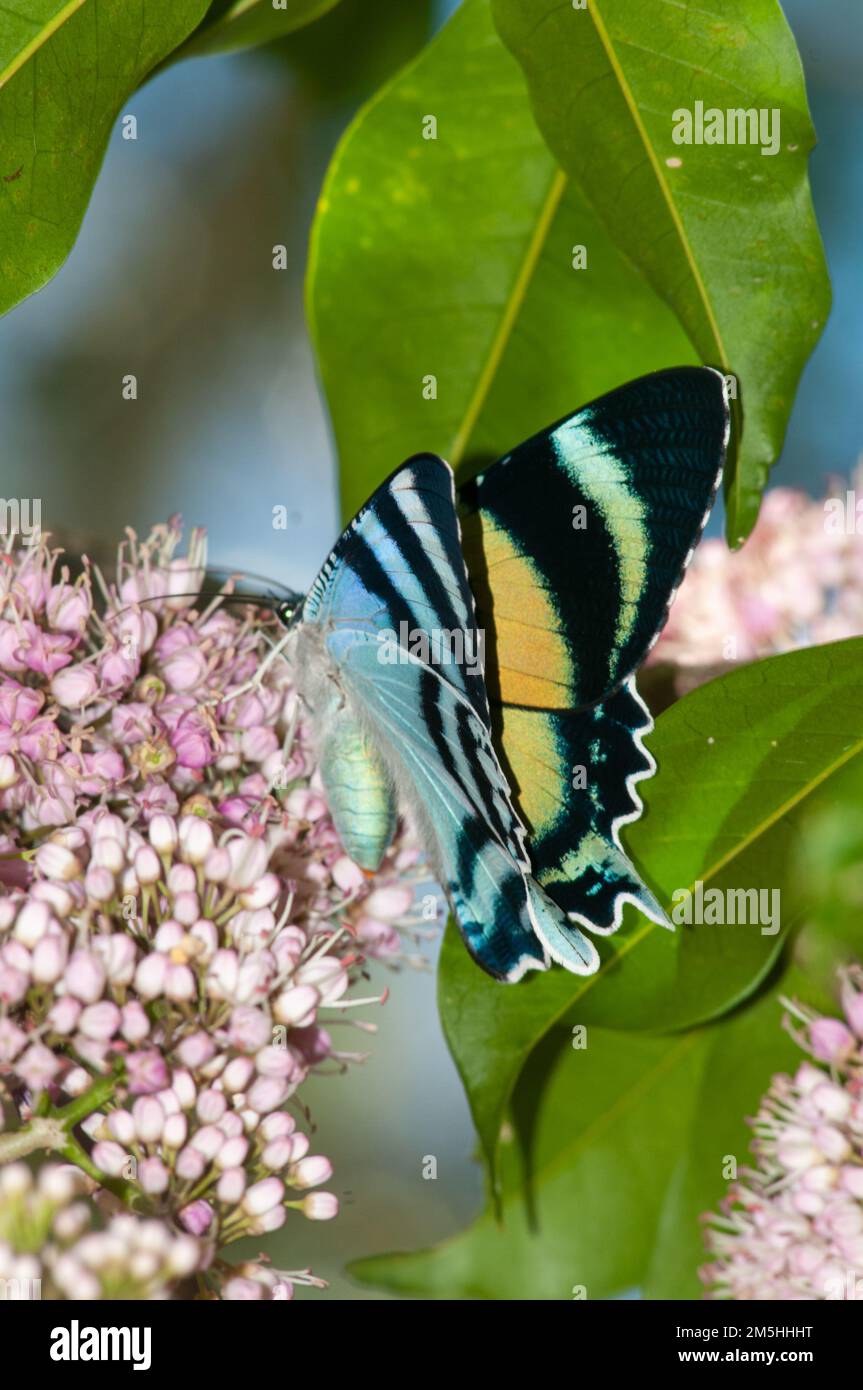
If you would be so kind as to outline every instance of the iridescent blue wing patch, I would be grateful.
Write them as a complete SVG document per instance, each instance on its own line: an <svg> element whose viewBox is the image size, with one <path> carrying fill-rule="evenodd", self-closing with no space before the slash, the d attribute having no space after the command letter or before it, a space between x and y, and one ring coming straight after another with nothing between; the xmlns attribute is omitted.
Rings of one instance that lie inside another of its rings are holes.
<svg viewBox="0 0 863 1390"><path fill-rule="evenodd" d="M515 981L530 969L545 969L550 956L578 973L591 973L599 963L595 948L530 876L524 833L493 746L488 705L481 667L457 662L431 667L402 640L403 624L412 633L477 625L462 555L451 471L441 460L424 455L410 461L379 488L338 542L306 599L297 636L296 669L302 690L316 714L325 770L332 730L346 728L353 743L360 732L370 752L369 767L385 769L395 799L406 806L419 829L433 868L446 891L467 946L482 968L499 979ZM359 797L354 779L352 794L355 804L368 803L368 813L355 838L365 843L382 816L371 790ZM341 823L350 831L351 801L344 800ZM325 779L329 794L337 799L341 788Z"/></svg>
<svg viewBox="0 0 863 1390"><path fill-rule="evenodd" d="M599 961L595 948L531 877L523 843L523 829L513 810L508 786L500 768L489 731L466 699L437 672L415 660L381 666L377 644L364 634L341 628L330 635L327 643L344 681L362 711L420 831L434 871L447 894L467 948L484 970L501 980L515 982L529 969L545 969L549 955L577 973L593 973Z"/></svg>

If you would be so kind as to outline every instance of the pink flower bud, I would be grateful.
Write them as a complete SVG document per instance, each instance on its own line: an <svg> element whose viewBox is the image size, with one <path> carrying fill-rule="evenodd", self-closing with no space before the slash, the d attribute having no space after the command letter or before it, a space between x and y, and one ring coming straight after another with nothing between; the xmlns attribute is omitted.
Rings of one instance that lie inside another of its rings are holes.
<svg viewBox="0 0 863 1390"><path fill-rule="evenodd" d="M272 1076L287 1079L297 1071L297 1064L296 1060L288 1048L274 1045L264 1046L256 1055L255 1062L258 1073L263 1076Z"/></svg>
<svg viewBox="0 0 863 1390"><path fill-rule="evenodd" d="M232 1012L229 1024L228 1035L232 1045L242 1052L255 1052L271 1039L271 1025L269 1019L261 1010L250 1007L239 1007Z"/></svg>
<svg viewBox="0 0 863 1390"><path fill-rule="evenodd" d="M314 1022L315 1012L320 1001L320 995L317 989L307 985L285 989L275 1000L273 1006L273 1015L277 1022L290 1027L308 1027Z"/></svg>
<svg viewBox="0 0 863 1390"><path fill-rule="evenodd" d="M199 1150L187 1144L178 1154L176 1159L175 1168L178 1177L186 1181L194 1182L199 1180L203 1175L208 1165L208 1160ZM186 1228L192 1230L191 1226Z"/></svg>
<svg viewBox="0 0 863 1390"><path fill-rule="evenodd" d="M403 917L410 911L414 896L409 888L396 885L374 889L363 904L363 909L371 916L387 922L393 922Z"/></svg>
<svg viewBox="0 0 863 1390"><path fill-rule="evenodd" d="M59 631L69 633L82 633L86 626L91 612L92 602L89 589L85 584L74 586L62 583L53 586L47 595L46 615L51 626Z"/></svg>
<svg viewBox="0 0 863 1390"><path fill-rule="evenodd" d="M153 1195L161 1194L168 1190L170 1179L170 1172L161 1159L155 1156L143 1158L138 1167L138 1180L144 1192Z"/></svg>
<svg viewBox="0 0 863 1390"><path fill-rule="evenodd" d="M271 1176L261 1180L248 1188L242 1202L242 1209L251 1216L259 1216L280 1205L284 1199L285 1191L284 1185L280 1179Z"/></svg>
<svg viewBox="0 0 863 1390"><path fill-rule="evenodd" d="M240 900L244 908L254 910L269 908L277 899L281 890L281 886L278 877L272 873L266 873L247 891L240 894Z"/></svg>
<svg viewBox="0 0 863 1390"><path fill-rule="evenodd" d="M231 858L226 847L217 847L208 854L204 866L205 879L213 883L222 883L226 882L231 871Z"/></svg>
<svg viewBox="0 0 863 1390"><path fill-rule="evenodd" d="M226 1138L232 1138L243 1134L244 1127L241 1115L234 1111L228 1111L218 1122L219 1129L225 1134Z"/></svg>
<svg viewBox="0 0 863 1390"><path fill-rule="evenodd" d="M115 895L116 889L113 875L105 868L91 866L87 871L85 877L85 890L87 897L91 902L102 905L109 903Z"/></svg>
<svg viewBox="0 0 863 1390"><path fill-rule="evenodd" d="M286 1168L292 1158L292 1140L288 1137L275 1139L264 1147L261 1158L264 1167L274 1172L279 1172Z"/></svg>
<svg viewBox="0 0 863 1390"><path fill-rule="evenodd" d="M366 880L362 869L348 857L343 855L331 866L331 875L337 886L346 894L354 893L365 885Z"/></svg>
<svg viewBox="0 0 863 1390"><path fill-rule="evenodd" d="M133 1096L149 1095L153 1092L161 1090L168 1082L168 1066L161 1054L152 1050L138 1052L127 1052L126 1057L126 1074L129 1084L129 1090Z"/></svg>
<svg viewBox="0 0 863 1390"><path fill-rule="evenodd" d="M195 871L191 865L177 863L172 865L167 878L168 887L171 894L176 895L187 893L194 894L197 886Z"/></svg>
<svg viewBox="0 0 863 1390"><path fill-rule="evenodd" d="M121 1021L120 1009L111 1001L102 1001L85 1007L79 1021L79 1030L84 1036L99 1041L107 1041L118 1031Z"/></svg>
<svg viewBox="0 0 863 1390"><path fill-rule="evenodd" d="M29 987L29 975L0 960L0 1003L11 1005L19 1003L24 997Z"/></svg>
<svg viewBox="0 0 863 1390"><path fill-rule="evenodd" d="M263 1115L283 1104L289 1093L289 1087L282 1079L273 1077L259 1077L251 1086L246 1097L248 1107L259 1115Z"/></svg>
<svg viewBox="0 0 863 1390"><path fill-rule="evenodd" d="M275 1112L266 1116L261 1122L259 1127L262 1138L268 1141L292 1135L296 1127L293 1117L283 1112Z"/></svg>
<svg viewBox="0 0 863 1390"><path fill-rule="evenodd" d="M171 1087L183 1109L190 1109L195 1103L197 1095L197 1088L191 1075L186 1071L177 1071L173 1074Z"/></svg>
<svg viewBox="0 0 863 1390"><path fill-rule="evenodd" d="M146 1012L138 1001L131 1001L122 1007L121 1033L126 1041L133 1044L141 1043L149 1034L150 1024Z"/></svg>
<svg viewBox="0 0 863 1390"><path fill-rule="evenodd" d="M182 860L193 865L203 864L214 847L213 831L207 821L196 815L189 815L182 818L179 825L179 843Z"/></svg>
<svg viewBox="0 0 863 1390"><path fill-rule="evenodd" d="M130 1162L130 1157L126 1150L117 1143L112 1141L101 1141L95 1145L92 1151L92 1158L96 1166L111 1177L119 1177L123 1175Z"/></svg>
<svg viewBox="0 0 863 1390"><path fill-rule="evenodd" d="M199 1093L196 1105L196 1114L203 1124L207 1125L217 1123L225 1113L227 1108L227 1102L223 1093L214 1089L210 1088Z"/></svg>
<svg viewBox="0 0 863 1390"><path fill-rule="evenodd" d="M821 1017L810 1023L809 1034L815 1056L821 1060L829 1063L838 1064L845 1060L855 1046L854 1036L847 1027L838 1020L828 1017Z"/></svg>
<svg viewBox="0 0 863 1390"><path fill-rule="evenodd" d="M132 1111L136 1133L140 1141L145 1144L156 1144L162 1135L166 1116L159 1101L154 1095L140 1096L133 1104Z"/></svg>
<svg viewBox="0 0 863 1390"><path fill-rule="evenodd" d="M113 1138L124 1148L129 1147L136 1142L136 1133L135 1124L131 1114L126 1110L120 1109L111 1112L108 1117L107 1126Z"/></svg>
<svg viewBox="0 0 863 1390"><path fill-rule="evenodd" d="M261 1235L270 1234L279 1229L285 1224L287 1217L287 1210L282 1206L273 1208L249 1221L248 1231L249 1235Z"/></svg>
<svg viewBox="0 0 863 1390"><path fill-rule="evenodd" d="M326 957L322 957L300 966L296 972L295 979L297 984L312 986L319 991L324 1003L330 1003L340 998L347 990L349 982L346 970L339 960Z"/></svg>
<svg viewBox="0 0 863 1390"><path fill-rule="evenodd" d="M208 1034L201 1031L191 1035L183 1040L177 1050L178 1057L183 1065L194 1070L199 1068L212 1058L216 1050L215 1044Z"/></svg>
<svg viewBox="0 0 863 1390"><path fill-rule="evenodd" d="M155 814L150 822L149 835L151 846L160 854L172 854L177 847L178 839L178 833L176 824L172 817L161 814Z"/></svg>
<svg viewBox="0 0 863 1390"><path fill-rule="evenodd" d="M292 1185L300 1189L314 1187L330 1179L333 1171L332 1165L328 1159L322 1156L309 1156L294 1164L291 1170L290 1179Z"/></svg>
<svg viewBox="0 0 863 1390"><path fill-rule="evenodd" d="M266 872L268 855L266 845L260 840L243 835L229 841L227 847L231 863L231 868L228 880L229 886L236 892L249 890Z"/></svg>
<svg viewBox="0 0 863 1390"><path fill-rule="evenodd" d="M237 1057L228 1063L222 1076L222 1085L227 1093L231 1094L244 1091L254 1074L254 1067L252 1061L246 1057Z"/></svg>
<svg viewBox="0 0 863 1390"><path fill-rule="evenodd" d="M200 918L193 924L189 935L203 946L203 950L199 955L199 959L206 961L211 960L218 948L219 936L217 928L212 921L204 918Z"/></svg>
<svg viewBox="0 0 863 1390"><path fill-rule="evenodd" d="M67 992L86 1004L95 1002L101 998L106 982L106 974L102 963L94 951L78 950L73 953L65 974L64 981Z"/></svg>
<svg viewBox="0 0 863 1390"><path fill-rule="evenodd" d="M303 1214L310 1220L329 1220L337 1216L339 1209L338 1199L334 1194L317 1192L308 1194L303 1200L302 1205Z"/></svg>
<svg viewBox="0 0 863 1390"><path fill-rule="evenodd" d="M210 1206L204 1199L199 1199L182 1210L179 1218L181 1223L187 1231L196 1236L203 1236L211 1225L213 1214Z"/></svg>
<svg viewBox="0 0 863 1390"><path fill-rule="evenodd" d="M216 1166L222 1169L229 1169L241 1167L245 1162L249 1149L249 1142L244 1136L236 1136L225 1140L215 1157Z"/></svg>
<svg viewBox="0 0 863 1390"><path fill-rule="evenodd" d="M213 999L231 999L234 995L239 977L239 959L235 950L219 949L215 954L209 966L207 974L207 992Z"/></svg>
<svg viewBox="0 0 863 1390"><path fill-rule="evenodd" d="M37 850L35 860L39 872L49 878L64 881L69 881L81 875L82 869L80 862L72 851L52 841L48 841Z"/></svg>
<svg viewBox="0 0 863 1390"><path fill-rule="evenodd" d="M855 1165L843 1165L839 1174L839 1183L843 1190L859 1200L863 1200L863 1166Z"/></svg>
<svg viewBox="0 0 863 1390"><path fill-rule="evenodd" d="M58 705L65 709L76 710L89 703L98 694L99 688L98 678L92 665L71 665L60 671L53 677L50 683L51 694Z"/></svg>
<svg viewBox="0 0 863 1390"><path fill-rule="evenodd" d="M135 873L139 883L143 886L148 886L158 882L162 874L162 867L156 852L151 846L144 846L136 851L134 859Z"/></svg>
<svg viewBox="0 0 863 1390"><path fill-rule="evenodd" d="M188 1132L188 1123L184 1114L180 1113L170 1115L166 1117L162 1138L163 1146L172 1149L179 1149L185 1144Z"/></svg>
<svg viewBox="0 0 863 1390"><path fill-rule="evenodd" d="M68 1036L76 1029L78 1020L83 1006L70 995L65 995L56 1001L49 1012L48 1019L51 1029L62 1036Z"/></svg>
<svg viewBox="0 0 863 1390"><path fill-rule="evenodd" d="M210 1162L214 1158L226 1140L216 1125L204 1125L194 1133L190 1141L191 1147L200 1153Z"/></svg>
<svg viewBox="0 0 863 1390"><path fill-rule="evenodd" d="M54 984L63 974L67 964L68 952L67 940L64 936L52 934L42 938L33 949L31 967L31 973L33 981L40 984Z"/></svg>
<svg viewBox="0 0 863 1390"><path fill-rule="evenodd" d="M176 1002L183 1002L193 1000L197 993L195 977L187 965L170 964L167 971L164 989L166 997Z"/></svg>
<svg viewBox="0 0 863 1390"><path fill-rule="evenodd" d="M14 758L8 753L3 753L0 757L0 791L7 790L15 785L19 779L19 772Z"/></svg>
<svg viewBox="0 0 863 1390"><path fill-rule="evenodd" d="M145 1000L152 1000L163 994L168 970L168 957L158 952L154 952L140 961L135 972L135 988L138 994Z"/></svg>
<svg viewBox="0 0 863 1390"><path fill-rule="evenodd" d="M49 929L52 919L50 909L46 903L30 900L25 903L18 913L13 932L14 938L29 948L33 947L45 934Z"/></svg>
<svg viewBox="0 0 863 1390"><path fill-rule="evenodd" d="M242 1199L246 1188L246 1176L244 1170L240 1167L226 1169L220 1176L216 1190L219 1201L229 1206L237 1206Z"/></svg>

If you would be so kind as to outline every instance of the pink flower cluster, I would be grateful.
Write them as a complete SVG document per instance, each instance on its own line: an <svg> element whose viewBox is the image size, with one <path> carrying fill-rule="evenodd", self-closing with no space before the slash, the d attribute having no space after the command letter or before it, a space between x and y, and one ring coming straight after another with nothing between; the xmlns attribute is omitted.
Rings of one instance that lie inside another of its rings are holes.
<svg viewBox="0 0 863 1390"><path fill-rule="evenodd" d="M786 1026L811 1059L801 1063L794 1075L775 1076L754 1120L756 1168L744 1170L730 1186L719 1213L707 1216L707 1247L713 1258L700 1272L710 1297L743 1300L863 1300L863 968L852 967L843 972L841 995L845 1019L821 1016L798 1003L787 1001Z"/></svg>
<svg viewBox="0 0 863 1390"><path fill-rule="evenodd" d="M76 1167L49 1163L42 1166L36 1178L22 1162L0 1169L0 1275L6 1300L25 1301L41 1298L64 1299L135 1299L164 1297L201 1266L201 1246L193 1237L173 1232L162 1221L139 1218L127 1213L112 1215L100 1230L97 1205L85 1199L92 1185Z"/></svg>
<svg viewBox="0 0 863 1390"><path fill-rule="evenodd" d="M201 586L205 564L203 536L194 532L188 556L178 558L179 528L172 524L121 547L114 586L86 564L75 582L45 542L7 553L0 581L0 1099L13 1157L21 1130L74 1111L75 1127L63 1152L103 1183L113 1202L134 1200L135 1211L197 1241L202 1296L287 1298L294 1283L316 1283L306 1271L282 1277L261 1264L234 1275L218 1256L230 1240L277 1230L292 1208L315 1220L336 1215L336 1196L318 1190L332 1175L328 1159L312 1153L297 1092L313 1069L341 1068L361 1055L336 1045L333 1032L357 1005L381 1002L351 996L369 957L396 962L406 934L418 938L412 910L419 854L402 836L372 877L345 856L327 809L305 714L284 661L271 662L261 682L244 691L266 654L273 618L248 604L231 614L220 598L198 605L184 594Z"/></svg>
<svg viewBox="0 0 863 1390"><path fill-rule="evenodd" d="M824 643L863 634L863 517L860 534L847 522L845 491L838 489L825 501L816 501L794 489L778 488L766 493L754 532L740 550L732 553L722 540L705 540L699 545L671 609L667 625L648 662L667 662L683 668L680 689L689 688L700 676L715 674L729 663L744 662L800 647ZM863 469L856 479L857 492L863 499Z"/></svg>

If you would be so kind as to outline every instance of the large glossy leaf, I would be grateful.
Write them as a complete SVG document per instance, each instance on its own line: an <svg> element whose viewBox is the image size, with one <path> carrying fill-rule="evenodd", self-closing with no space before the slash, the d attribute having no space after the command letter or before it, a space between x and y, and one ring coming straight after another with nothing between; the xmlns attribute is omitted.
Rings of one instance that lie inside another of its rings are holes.
<svg viewBox="0 0 863 1390"><path fill-rule="evenodd" d="M421 56L366 106L348 130L328 171L313 231L308 284L309 317L338 446L345 511L351 513L401 460L417 450L435 450L458 466L495 455L592 397L643 371L696 359L674 315L612 244L590 207L558 170L532 120L523 75L493 29L487 0L467 0ZM587 269L572 269L574 245L589 247ZM437 120L437 139L422 138L426 116Z"/></svg>
<svg viewBox="0 0 863 1390"><path fill-rule="evenodd" d="M439 1004L448 1042L464 1082L486 1156L492 1166L499 1131L514 1084L531 1051L548 1030L563 1021L659 1031L689 1027L723 1013L746 997L767 974L782 942L799 917L799 904L787 890L796 866L800 819L833 798L845 772L863 765L863 639L794 652L742 668L691 693L660 716L650 743L660 770L644 788L645 816L629 829L628 842L637 862L667 905L675 891L703 881L708 888L781 890L781 931L763 935L759 926L680 925L673 934L632 913L616 936L598 943L604 962L596 975L581 978L557 969L505 988L478 971L452 929L444 943L439 970Z"/></svg>
<svg viewBox="0 0 863 1390"><path fill-rule="evenodd" d="M668 1186L653 1255L642 1287L647 1298L697 1298L703 1291L697 1271L706 1260L701 1217L705 1212L714 1211L727 1190L727 1159L736 1158L738 1168L753 1161L750 1148L753 1135L745 1117L754 1115L774 1073L794 1071L804 1055L781 1026L782 1010L781 997L797 997L828 1012L832 1002L808 974L792 964L770 991L718 1028L710 1030L695 1101L690 1109L678 1159Z"/></svg>
<svg viewBox="0 0 863 1390"><path fill-rule="evenodd" d="M696 1033L673 1039L647 1039L591 1029L583 1051L551 1039L524 1076L517 1099L516 1117L532 1134L529 1154L513 1141L502 1147L503 1192L501 1221L488 1209L468 1231L430 1251L365 1259L350 1270L359 1279L397 1292L444 1298L569 1299L580 1285L588 1299L602 1298L637 1285L646 1274L653 1250L666 1186L681 1151L703 1061L703 1039Z"/></svg>
<svg viewBox="0 0 863 1390"><path fill-rule="evenodd" d="M175 56L179 58L231 51L267 44L286 37L325 14L338 4L340 0L282 0L278 8L269 0L231 0L226 4L211 5L204 22L183 46Z"/></svg>
<svg viewBox="0 0 863 1390"><path fill-rule="evenodd" d="M819 979L788 961L767 990L734 1015L705 1029L666 1039L650 1039L587 1028L587 1047L581 1052L550 1038L534 1054L519 1083L513 1102L514 1136L527 1136L526 1148L509 1141L501 1149L502 1195L498 1211L490 1206L468 1230L430 1250L368 1258L352 1268L357 1278L392 1291L429 1297L532 1298L567 1299L580 1284L590 1300L638 1286L645 1297L696 1299L703 1293L697 1270L706 1261L701 1215L715 1208L727 1189L727 1159L749 1162L752 1134L745 1117L754 1113L775 1072L793 1070L804 1056L781 1025L783 996L795 996L829 1012L831 1003Z"/></svg>
<svg viewBox="0 0 863 1390"><path fill-rule="evenodd" d="M4 312L49 281L71 250L100 167L111 128L125 101L150 71L189 34L206 10L206 0L82 0L60 6L47 0L30 0L29 5L0 9L0 158L0 312Z"/></svg>
<svg viewBox="0 0 863 1390"><path fill-rule="evenodd" d="M634 4L632 0L592 0L583 9L555 0L492 0L498 29L527 72L538 122L560 162L585 191L616 242L674 308L702 359L738 376L745 420L739 453L726 474L728 537L734 544L752 529L769 466L779 454L799 375L829 313L829 284L807 182L807 159L814 142L799 55L777 0L725 0L711 7L693 3ZM779 112L778 147L770 155L770 124L757 144L673 143L674 113L698 102L705 111L750 109Z"/></svg>

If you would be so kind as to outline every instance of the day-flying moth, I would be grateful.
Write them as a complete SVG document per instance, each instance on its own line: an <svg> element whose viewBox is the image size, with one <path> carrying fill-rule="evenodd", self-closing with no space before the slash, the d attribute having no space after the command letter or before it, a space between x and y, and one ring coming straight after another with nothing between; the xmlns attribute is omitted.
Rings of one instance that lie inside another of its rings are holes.
<svg viewBox="0 0 863 1390"><path fill-rule="evenodd" d="M365 869L376 869L392 837L399 808L408 810L471 954L486 972L509 983L554 961L581 975L595 972L600 957L588 934L616 931L626 900L665 926L666 916L621 847L618 830L642 810L635 784L655 770L642 741L653 724L635 688L634 673L656 638L715 496L728 437L729 417L724 377L712 369L687 367L660 372L621 387L527 440L457 492L449 465L435 455L413 456L384 481L342 534L305 598L284 605L285 639L301 694L313 715L328 803L346 851ZM453 660L452 634L462 633L461 659ZM478 632L484 635L485 665L475 658Z"/></svg>

